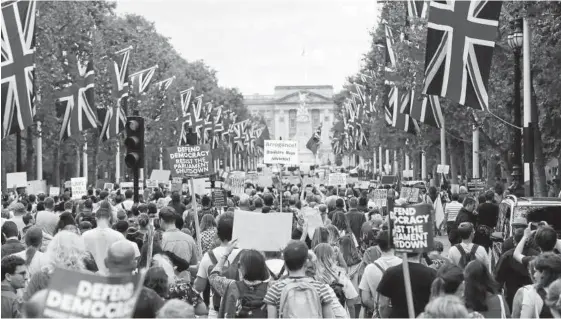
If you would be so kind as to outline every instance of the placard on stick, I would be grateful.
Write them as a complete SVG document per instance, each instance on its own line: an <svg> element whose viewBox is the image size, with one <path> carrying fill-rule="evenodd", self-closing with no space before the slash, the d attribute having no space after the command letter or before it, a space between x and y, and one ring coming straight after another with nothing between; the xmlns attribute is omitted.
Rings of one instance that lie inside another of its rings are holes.
<svg viewBox="0 0 561 319"><path fill-rule="evenodd" d="M408 252L417 253L428 252L433 248L434 242L434 234L431 210L433 205L423 203L422 204L408 205L400 207L394 207L394 211L390 212L391 224L392 243L396 252L410 253Z"/></svg>
<svg viewBox="0 0 561 319"><path fill-rule="evenodd" d="M213 198L214 206L217 207L223 207L227 205L226 201L226 197L223 189L215 189L212 194Z"/></svg>
<svg viewBox="0 0 561 319"><path fill-rule="evenodd" d="M167 149L169 156L168 161L171 168L171 175L174 177L178 176L185 177L194 177L211 174L213 173L212 161L212 157L210 153L210 146L206 143L201 145L171 147Z"/></svg>
<svg viewBox="0 0 561 319"><path fill-rule="evenodd" d="M264 140L264 164L278 164L295 165L299 164L298 159L298 142L290 140Z"/></svg>
<svg viewBox="0 0 561 319"><path fill-rule="evenodd" d="M292 214L280 213L271 213L265 214L243 211L239 210L235 214L232 237L234 239L238 239L238 247L242 249L255 249L261 251L279 251L284 248L291 238L292 228Z"/></svg>
<svg viewBox="0 0 561 319"><path fill-rule="evenodd" d="M14 173L7 173L6 175L6 179L7 185L6 183L7 188L11 189L15 186L16 188L23 187L27 187L27 172L16 172Z"/></svg>
<svg viewBox="0 0 561 319"><path fill-rule="evenodd" d="M328 177L328 184L331 186L345 186L347 183L347 175L344 173L330 173Z"/></svg>
<svg viewBox="0 0 561 319"><path fill-rule="evenodd" d="M71 182L72 196L73 199L81 199L83 195L87 195L87 178L85 177L78 177L76 178L71 178Z"/></svg>

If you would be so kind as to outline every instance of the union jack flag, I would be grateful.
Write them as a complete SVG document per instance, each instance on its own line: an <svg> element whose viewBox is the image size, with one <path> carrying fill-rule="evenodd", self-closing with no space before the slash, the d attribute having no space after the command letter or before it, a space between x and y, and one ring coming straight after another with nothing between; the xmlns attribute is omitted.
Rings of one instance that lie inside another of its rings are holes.
<svg viewBox="0 0 561 319"><path fill-rule="evenodd" d="M183 117L187 117L188 116L190 103L191 98L194 87L189 88L189 89L181 91L180 94L181 104Z"/></svg>
<svg viewBox="0 0 561 319"><path fill-rule="evenodd" d="M98 124L97 115L94 111L94 73L93 62L81 63L75 54L71 54L66 56L68 66L73 79L72 83L57 94L57 106L64 114L59 139L64 140L84 130L92 128L97 128Z"/></svg>
<svg viewBox="0 0 561 319"><path fill-rule="evenodd" d="M160 91L169 89L169 88L173 82L176 77L174 76L158 82L154 84Z"/></svg>
<svg viewBox="0 0 561 319"><path fill-rule="evenodd" d="M442 128L443 117L438 95L421 96L414 91L411 91L410 96L410 103L401 105L400 113L407 114L412 118L418 121L436 128Z"/></svg>
<svg viewBox="0 0 561 319"><path fill-rule="evenodd" d="M321 138L322 126L320 123L320 125L314 132L308 141L306 145L306 149L307 147L315 156L316 154L321 142Z"/></svg>
<svg viewBox="0 0 561 319"><path fill-rule="evenodd" d="M244 144L247 154L252 155L255 153L255 143L256 139L255 132L253 127L248 127L245 133Z"/></svg>
<svg viewBox="0 0 561 319"><path fill-rule="evenodd" d="M426 18L428 9L428 5L427 1L419 1L407 0L406 3L407 13L409 18L414 18L412 17L421 18Z"/></svg>
<svg viewBox="0 0 561 319"><path fill-rule="evenodd" d="M394 88L396 92L394 96L398 101L393 100L390 102L393 106L393 117L392 126L407 133L415 134L419 131L418 125L415 119L411 118L409 115L403 114L400 111L401 108L405 108L410 102L410 94L403 94L400 98L397 88Z"/></svg>
<svg viewBox="0 0 561 319"><path fill-rule="evenodd" d="M180 139L180 145L187 145L187 135L188 129L185 128L185 124L192 129L192 132L197 134L198 143L202 143L203 139L203 128L205 124L205 118L204 118L202 101L203 95L198 95L200 96L195 97L195 102L190 104L187 113L187 119L183 124L182 131Z"/></svg>
<svg viewBox="0 0 561 319"><path fill-rule="evenodd" d="M121 107L111 107L107 108L97 108L99 118L104 118L104 122L102 128L100 137L102 141L105 141L119 135L125 128L127 117L123 108Z"/></svg>
<svg viewBox="0 0 561 319"><path fill-rule="evenodd" d="M132 49L132 46L128 47L115 53L115 56L113 60L112 75L113 90L112 91L113 97L116 99L122 99L128 96L129 85L128 78L128 65L130 58L130 53Z"/></svg>
<svg viewBox="0 0 561 319"><path fill-rule="evenodd" d="M446 97L459 104L481 110L488 110L488 94L487 90L489 75L497 31L502 1L445 1L431 1L428 25L425 64L425 75L423 87L424 94Z"/></svg>
<svg viewBox="0 0 561 319"><path fill-rule="evenodd" d="M33 123L35 112L34 100L35 96L34 88L35 46L36 1L17 1L2 5L1 27L1 77L2 139L11 134L24 130Z"/></svg>
<svg viewBox="0 0 561 319"><path fill-rule="evenodd" d="M223 120L222 115L223 117L223 107L224 106L220 105L212 111L213 127L212 132L212 143L213 147L217 147L219 143L223 136L224 129Z"/></svg>
<svg viewBox="0 0 561 319"><path fill-rule="evenodd" d="M244 133L248 124L249 120L244 120L244 121L236 123L232 125L233 131L233 140L235 151L240 152L244 150L244 142L245 138Z"/></svg>
<svg viewBox="0 0 561 319"><path fill-rule="evenodd" d="M130 80L132 84L132 89L135 95L139 95L148 91L149 86L152 79L158 66L159 65L154 66L146 69L135 73L130 76Z"/></svg>

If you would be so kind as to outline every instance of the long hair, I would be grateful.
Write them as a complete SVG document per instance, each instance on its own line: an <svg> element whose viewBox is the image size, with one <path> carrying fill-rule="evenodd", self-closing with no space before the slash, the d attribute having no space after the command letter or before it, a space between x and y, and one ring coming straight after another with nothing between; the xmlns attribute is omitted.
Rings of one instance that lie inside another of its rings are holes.
<svg viewBox="0 0 561 319"><path fill-rule="evenodd" d="M338 245L340 236L339 231L335 225L331 224L326 227L329 232L329 243L333 245Z"/></svg>
<svg viewBox="0 0 561 319"><path fill-rule="evenodd" d="M329 230L325 227L320 227L316 228L312 238L311 245L312 249L318 245L322 243L329 243L330 235L330 234Z"/></svg>
<svg viewBox="0 0 561 319"><path fill-rule="evenodd" d="M167 294L168 290L168 276L166 272L163 267L156 266L149 268L145 275L144 286L153 290L157 293L160 297L165 298Z"/></svg>
<svg viewBox="0 0 561 319"><path fill-rule="evenodd" d="M561 277L561 256L554 253L549 252L547 253L543 253L537 256L535 260L535 269L543 274L540 279L536 284L536 289L541 289L547 287L556 280Z"/></svg>
<svg viewBox="0 0 561 319"><path fill-rule="evenodd" d="M456 265L450 263L446 263L439 268L437 275L433 282L431 286L431 299L433 299L443 295L450 294L455 294L460 286L464 280L464 275L462 269Z"/></svg>
<svg viewBox="0 0 561 319"><path fill-rule="evenodd" d="M26 265L29 266L36 253L40 248L42 244L43 237L42 232L39 228L34 226L29 229L25 237L25 243L27 247L25 252L26 258ZM36 232L36 237L35 235Z"/></svg>
<svg viewBox="0 0 561 319"><path fill-rule="evenodd" d="M315 279L325 284L330 284L334 281L338 280L339 277L338 274L341 270L336 266L335 261L335 252L333 248L330 244L324 243L319 243L313 250L314 254L316 255L317 259L315 263L316 268Z"/></svg>
<svg viewBox="0 0 561 319"><path fill-rule="evenodd" d="M167 276L168 284L169 285L171 285L175 283L176 279L173 263L171 261L167 256L161 253L158 253L153 256L152 261L152 267L161 267L165 272Z"/></svg>
<svg viewBox="0 0 561 319"><path fill-rule="evenodd" d="M252 250L244 250L240 258L239 262L240 266L243 270L243 275L245 280L252 281L266 281L269 277L269 273L264 255L260 252L256 250L250 249Z"/></svg>
<svg viewBox="0 0 561 319"><path fill-rule="evenodd" d="M340 244L339 245L343 258L348 266L353 266L361 262L361 257L355 245L351 235L344 235L339 240Z"/></svg>
<svg viewBox="0 0 561 319"><path fill-rule="evenodd" d="M82 237L70 231L62 230L55 235L47 247L46 253L50 260L51 266L55 267L59 267L72 270L84 270L85 268L84 259L88 256L84 241Z"/></svg>
<svg viewBox="0 0 561 319"><path fill-rule="evenodd" d="M488 293L495 294L497 293L499 286L489 272L486 266L480 260L474 260L467 264L464 272L465 280L465 303L467 308L476 311L488 311L486 300Z"/></svg>
<svg viewBox="0 0 561 319"><path fill-rule="evenodd" d="M215 219L212 215L208 214L205 214L202 219L200 223L200 231L202 232L213 227L216 228L217 226Z"/></svg>
<svg viewBox="0 0 561 319"><path fill-rule="evenodd" d="M340 212L336 212L333 216L332 223L339 231L344 231L348 233L350 229L347 219L344 213Z"/></svg>
<svg viewBox="0 0 561 319"><path fill-rule="evenodd" d="M461 299L456 296L450 295L444 295L434 299L428 303L423 312L418 318L469 318L469 313Z"/></svg>

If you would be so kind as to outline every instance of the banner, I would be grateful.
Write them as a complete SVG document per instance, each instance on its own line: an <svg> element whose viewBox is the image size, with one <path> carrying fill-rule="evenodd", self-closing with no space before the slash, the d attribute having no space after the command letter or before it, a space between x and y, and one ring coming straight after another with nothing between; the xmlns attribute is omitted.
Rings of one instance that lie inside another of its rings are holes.
<svg viewBox="0 0 561 319"><path fill-rule="evenodd" d="M243 249L254 249L260 251L281 251L291 239L292 227L292 214L280 213L272 213L264 214L238 210L235 214L232 237L234 239L238 239L237 247Z"/></svg>
<svg viewBox="0 0 561 319"><path fill-rule="evenodd" d="M17 172L15 173L7 173L6 175L6 179L7 183L6 185L8 189L14 188L14 185L16 188L23 187L27 187L27 172Z"/></svg>
<svg viewBox="0 0 561 319"><path fill-rule="evenodd" d="M87 195L87 178L85 177L78 177L76 178L71 178L72 199L81 199L83 195Z"/></svg>
<svg viewBox="0 0 561 319"><path fill-rule="evenodd" d="M276 164L295 165L299 164L298 159L298 142L289 140L264 140L264 164Z"/></svg>
<svg viewBox="0 0 561 319"><path fill-rule="evenodd" d="M430 251L433 247L434 235L432 216L431 211L433 209L431 204L418 204L414 205L408 205L401 207L394 207L394 211L390 212L391 224L392 243L396 252L408 252L421 253Z"/></svg>
<svg viewBox="0 0 561 319"><path fill-rule="evenodd" d="M50 186L49 191L49 197L59 196L60 194L60 187L58 187Z"/></svg>
<svg viewBox="0 0 561 319"><path fill-rule="evenodd" d="M42 317L57 318L132 318L138 297L143 286L145 271L135 275L101 276L90 273L57 268L52 275L47 290L47 295L44 306Z"/></svg>
<svg viewBox="0 0 561 319"><path fill-rule="evenodd" d="M168 170L159 170L153 169L150 178L150 180L154 180L158 182L159 183L166 183L169 181L170 175L171 172Z"/></svg>
<svg viewBox="0 0 561 319"><path fill-rule="evenodd" d="M347 175L344 173L330 173L328 177L328 184L331 186L346 186L347 182Z"/></svg>
<svg viewBox="0 0 561 319"><path fill-rule="evenodd" d="M45 180L36 180L32 181L28 181L27 183L27 187L26 192L28 194L36 194L34 195L41 194L47 194L47 185Z"/></svg>
<svg viewBox="0 0 561 319"><path fill-rule="evenodd" d="M210 153L210 147L207 143L202 145L188 146L179 146L167 148L169 156L168 162L170 167L172 168L171 173L173 177L179 176L184 177L194 177L211 174L213 173L212 161L212 157Z"/></svg>

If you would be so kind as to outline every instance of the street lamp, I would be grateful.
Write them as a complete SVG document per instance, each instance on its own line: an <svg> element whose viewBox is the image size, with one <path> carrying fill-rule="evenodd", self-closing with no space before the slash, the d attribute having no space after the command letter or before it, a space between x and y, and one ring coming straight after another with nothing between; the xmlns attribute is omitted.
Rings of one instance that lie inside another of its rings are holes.
<svg viewBox="0 0 561 319"><path fill-rule="evenodd" d="M518 127L522 127L521 102L520 86L521 76L520 62L521 50L523 43L523 22L521 18L519 18L511 21L510 20L511 32L508 36L507 41L514 54L514 97L513 110L514 124ZM513 168L516 166L521 170L520 174L514 176L519 185L522 185L523 172L522 160L522 137L520 129L515 129L514 136L513 155L513 160L512 164Z"/></svg>

